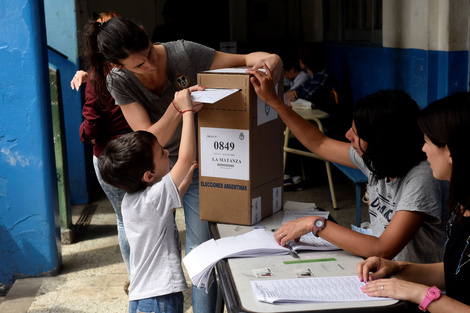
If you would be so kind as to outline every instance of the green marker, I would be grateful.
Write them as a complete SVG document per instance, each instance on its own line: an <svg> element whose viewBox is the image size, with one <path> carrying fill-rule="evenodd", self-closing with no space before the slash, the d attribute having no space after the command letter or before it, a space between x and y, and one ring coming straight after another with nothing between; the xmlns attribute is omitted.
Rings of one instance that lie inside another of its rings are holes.
<svg viewBox="0 0 470 313"><path fill-rule="evenodd" d="M282 263L287 264L293 264L306 263L321 262L332 261L336 261L336 259L334 258L325 258L321 259L307 259L303 260L289 261L285 261Z"/></svg>

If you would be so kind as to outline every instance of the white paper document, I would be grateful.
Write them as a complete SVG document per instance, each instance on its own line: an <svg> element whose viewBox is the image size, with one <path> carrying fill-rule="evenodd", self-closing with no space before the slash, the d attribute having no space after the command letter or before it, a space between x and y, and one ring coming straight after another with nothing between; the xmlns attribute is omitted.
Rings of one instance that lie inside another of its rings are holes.
<svg viewBox="0 0 470 313"><path fill-rule="evenodd" d="M247 70L251 68L248 67L235 67L231 68L225 68L210 70L206 72L217 73L229 73L238 74L242 74L246 73ZM265 69L261 68L257 70L259 70L263 72L265 72Z"/></svg>
<svg viewBox="0 0 470 313"><path fill-rule="evenodd" d="M280 255L289 253L288 248L280 246L275 240L272 232L261 229L257 229L239 236L232 236L223 238L216 240L211 239L203 243L195 248L182 259L193 284L198 287L205 286L206 290L210 287L209 276L208 274L219 260L226 258L245 257L257 257L267 255ZM312 234L313 239L308 235L304 235L298 243L291 242L294 250L331 250L338 249L337 247L320 238L314 237Z"/></svg>
<svg viewBox="0 0 470 313"><path fill-rule="evenodd" d="M264 280L251 281L252 287L257 297L258 301L270 303L294 303L317 302L342 302L365 301L377 301L390 300L390 298L384 298L370 297L359 289L366 284L359 281L358 276L337 276L335 277L320 277L296 279Z"/></svg>
<svg viewBox="0 0 470 313"><path fill-rule="evenodd" d="M289 210L308 211L316 211L317 207L315 203L311 203L292 201L286 201L284 205L284 209L285 211Z"/></svg>
<svg viewBox="0 0 470 313"><path fill-rule="evenodd" d="M228 89L216 88L218 89L212 88L207 88L203 91L195 91L191 93L191 100L196 102L207 103L213 104L214 103L230 95L235 93L236 92L240 91L240 89Z"/></svg>
<svg viewBox="0 0 470 313"><path fill-rule="evenodd" d="M282 225L287 222L290 221L295 220L300 218L314 215L319 217L323 217L328 220L329 215L329 211L322 211L311 209L313 210L306 210L290 209L289 210L287 206L289 201L288 200L284 206L284 214L283 219L281 223Z"/></svg>

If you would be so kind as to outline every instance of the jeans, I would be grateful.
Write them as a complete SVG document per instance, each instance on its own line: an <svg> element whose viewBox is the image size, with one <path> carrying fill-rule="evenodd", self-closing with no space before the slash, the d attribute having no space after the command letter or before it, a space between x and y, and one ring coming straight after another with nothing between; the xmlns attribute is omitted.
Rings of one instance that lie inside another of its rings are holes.
<svg viewBox="0 0 470 313"><path fill-rule="evenodd" d="M189 187L183 198L183 202L186 228L186 255L196 246L206 241L211 239L208 222L200 220L199 207L199 179L198 170L196 169L193 176L193 181ZM195 286L192 287L192 304L194 313L210 313L215 312L217 296L217 284L214 276L214 282L206 295L205 288L199 288ZM215 275L214 270L210 275Z"/></svg>
<svg viewBox="0 0 470 313"><path fill-rule="evenodd" d="M117 188L110 185L103 181L99 171L99 161L97 157L93 155L93 163L95 171L98 181L106 195L113 207L116 214L117 220L118 239L121 252L128 274L130 274L130 248L125 232L121 210L121 203L125 193L123 190Z"/></svg>
<svg viewBox="0 0 470 313"><path fill-rule="evenodd" d="M170 294L156 297L142 299L138 300L130 301L129 306L129 313L145 313L149 312L162 313L183 313L184 305L184 298L182 292L179 292Z"/></svg>

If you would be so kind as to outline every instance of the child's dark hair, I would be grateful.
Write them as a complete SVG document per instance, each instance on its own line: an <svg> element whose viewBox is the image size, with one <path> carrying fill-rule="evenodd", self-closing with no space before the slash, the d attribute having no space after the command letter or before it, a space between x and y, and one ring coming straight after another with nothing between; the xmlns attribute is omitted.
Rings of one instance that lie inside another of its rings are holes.
<svg viewBox="0 0 470 313"><path fill-rule="evenodd" d="M94 89L97 96L97 100L100 105L104 107L109 100L110 95L107 91L106 80L106 76L111 68L111 63L122 65L121 61L125 59L131 54L143 51L148 48L150 44L150 40L145 30L131 20L121 16L118 16L111 19L106 22L90 21L85 28L86 52L86 57L89 68L93 73L93 79Z"/></svg>
<svg viewBox="0 0 470 313"><path fill-rule="evenodd" d="M373 174L376 180L389 177L393 178L402 177L406 175L410 169L417 165L426 158L425 154L421 150L424 143L423 137L417 122L417 117L420 109L416 102L405 92L396 90L384 90L362 98L357 104L353 114L353 120L355 124L358 137L369 144L363 155L363 159L367 167Z"/></svg>
<svg viewBox="0 0 470 313"><path fill-rule="evenodd" d="M146 131L136 131L122 136L109 142L106 146L105 151L100 157L100 173L104 181L109 184L130 193L136 192L147 188L147 182L143 181L143 176L145 172L154 170L153 155L153 145L158 142L157 138L151 133Z"/></svg>
<svg viewBox="0 0 470 313"><path fill-rule="evenodd" d="M465 210L470 210L470 182L468 178L470 174L470 162L467 161L470 154L470 94L467 92L460 92L434 102L430 104L420 112L418 123L422 131L429 139L433 144L441 148L447 146L450 152L452 159L452 170L449 188L449 209L453 209L459 204L463 206ZM461 217L463 213L461 210L456 210L457 216Z"/></svg>

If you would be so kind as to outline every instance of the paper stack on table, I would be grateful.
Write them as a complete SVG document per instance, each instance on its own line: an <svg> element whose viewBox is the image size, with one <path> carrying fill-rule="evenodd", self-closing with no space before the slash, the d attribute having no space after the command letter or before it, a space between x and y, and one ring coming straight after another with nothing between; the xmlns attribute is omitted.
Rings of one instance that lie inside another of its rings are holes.
<svg viewBox="0 0 470 313"><path fill-rule="evenodd" d="M370 297L361 291L360 287L364 286L365 282L360 282L357 276L339 276L335 277L322 277L295 279L269 280L261 280L251 281L252 287L257 297L258 301L270 303L297 303L320 302L339 302L362 301L378 301L391 300L388 298Z"/></svg>
<svg viewBox="0 0 470 313"><path fill-rule="evenodd" d="M199 287L203 285L208 289L210 287L209 274L218 261L225 258L238 257L248 257L268 255L288 254L290 250L279 245L274 239L273 234L262 229L256 229L248 233L238 236L225 237L217 240L211 239L198 246L183 258L183 262L187 270L193 284Z"/></svg>
<svg viewBox="0 0 470 313"><path fill-rule="evenodd" d="M194 285L200 287L204 285L207 291L211 283L209 274L218 261L225 258L246 257L257 257L267 255L280 255L289 253L288 248L279 245L275 240L272 232L261 229L257 229L239 236L235 236L227 237L216 240L212 239L207 241L193 249L190 253L183 258L183 262ZM300 241L294 245L292 240L294 250L334 250L339 248L320 238L315 237L311 234L302 236Z"/></svg>

